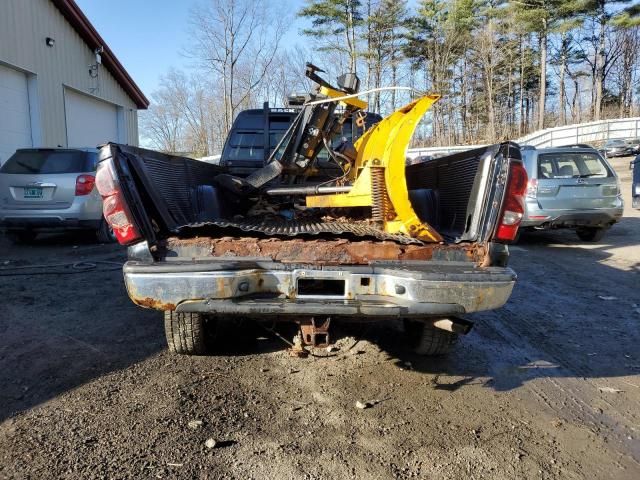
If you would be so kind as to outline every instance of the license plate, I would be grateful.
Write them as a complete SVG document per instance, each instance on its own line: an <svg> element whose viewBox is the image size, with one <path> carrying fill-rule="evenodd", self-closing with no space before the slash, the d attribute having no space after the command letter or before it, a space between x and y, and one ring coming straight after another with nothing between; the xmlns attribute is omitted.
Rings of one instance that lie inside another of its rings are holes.
<svg viewBox="0 0 640 480"><path fill-rule="evenodd" d="M25 188L24 191L24 198L36 199L44 197L43 196L43 189L40 187L31 187L29 188Z"/></svg>

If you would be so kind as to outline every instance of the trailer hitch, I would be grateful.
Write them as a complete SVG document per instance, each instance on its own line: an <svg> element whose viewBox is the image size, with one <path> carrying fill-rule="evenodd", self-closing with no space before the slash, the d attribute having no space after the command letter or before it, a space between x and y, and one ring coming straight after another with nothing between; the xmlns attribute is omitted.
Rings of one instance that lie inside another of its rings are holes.
<svg viewBox="0 0 640 480"><path fill-rule="evenodd" d="M318 348L323 348L330 345L330 335L329 330L331 318L327 317L322 323L317 322L313 316L312 318L296 320L299 326L299 332L294 336L292 348L289 351L291 356L304 357L308 356L309 352L304 348L307 346Z"/></svg>

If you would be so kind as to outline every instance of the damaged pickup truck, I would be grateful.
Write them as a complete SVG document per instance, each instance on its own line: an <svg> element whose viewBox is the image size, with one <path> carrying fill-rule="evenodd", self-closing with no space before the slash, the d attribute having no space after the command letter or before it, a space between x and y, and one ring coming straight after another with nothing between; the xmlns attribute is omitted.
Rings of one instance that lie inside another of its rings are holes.
<svg viewBox="0 0 640 480"><path fill-rule="evenodd" d="M310 347L330 344L330 321L404 320L408 341L418 354L433 355L446 353L473 325L461 315L501 307L510 297L517 275L507 266L509 242L515 238L523 212L527 179L517 144L504 143L406 166L406 148L422 115L439 98L435 95L422 96L368 129L364 119L366 103L358 99L358 78L350 74L339 77L335 88L319 77L317 68L308 64L306 75L319 86L308 94L292 122L262 166L235 170L233 165L214 165L125 145L108 144L101 148L96 184L103 198L104 215L120 243L129 247L123 275L130 298L138 305L164 311L165 329L169 350L183 354L205 354L207 332L219 317L296 322L300 328L294 339L295 348L301 355ZM336 141L347 120L364 129L356 142Z"/></svg>

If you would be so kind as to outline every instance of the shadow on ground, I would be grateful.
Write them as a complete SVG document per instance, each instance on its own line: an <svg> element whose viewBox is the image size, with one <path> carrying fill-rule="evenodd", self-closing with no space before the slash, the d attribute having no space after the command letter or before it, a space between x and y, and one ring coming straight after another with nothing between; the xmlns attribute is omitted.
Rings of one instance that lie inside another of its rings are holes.
<svg viewBox="0 0 640 480"><path fill-rule="evenodd" d="M613 250L623 248L636 251L640 235L640 218L625 218L600 242L585 247L568 232L545 232L525 236L512 252L511 265L520 276L512 297L504 309L469 316L477 325L450 356L441 358L421 358L406 347L406 339L394 321L340 326L334 336L349 335L371 341L387 352L398 367L431 374L434 389L454 391L471 384L480 384L498 391L510 390L538 377L616 377L640 373L640 334L637 323L640 318L640 259L623 254L624 264L612 263ZM120 271L95 271L76 275L0 277L3 304L0 308L0 362L3 367L0 371L0 421L113 371L124 369L166 349L160 312L134 307L125 292ZM2 261L18 264L86 260L100 258L125 259L124 249L114 245L96 245L92 240L69 236L44 236L29 245L3 247ZM222 332L214 343L216 355L246 355L283 350L287 347L282 338L291 340L293 331L285 326L278 329L279 337L259 326L222 321Z"/></svg>

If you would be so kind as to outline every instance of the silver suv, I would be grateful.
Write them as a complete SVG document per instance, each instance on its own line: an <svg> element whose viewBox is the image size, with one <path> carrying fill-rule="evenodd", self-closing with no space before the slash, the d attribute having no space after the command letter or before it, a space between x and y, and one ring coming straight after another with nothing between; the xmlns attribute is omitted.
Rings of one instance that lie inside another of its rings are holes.
<svg viewBox="0 0 640 480"><path fill-rule="evenodd" d="M561 228L573 228L582 241L599 241L608 228L618 221L623 213L623 202L618 179L614 169L598 151L586 145L564 147L535 149L531 147L523 147L522 154L529 180L526 196L526 206L521 228L538 229Z"/></svg>
<svg viewBox="0 0 640 480"><path fill-rule="evenodd" d="M102 199L94 186L97 157L97 149L44 149L20 149L0 167L0 227L15 241L32 241L38 233L43 231L75 229L80 230L92 230L96 232L98 240L102 242L112 242L114 238L110 228L102 218Z"/></svg>

